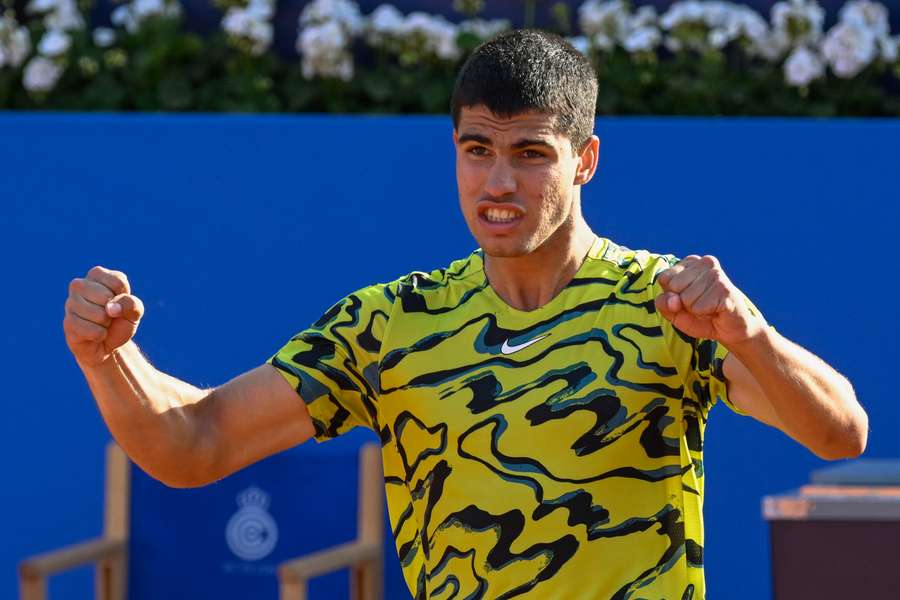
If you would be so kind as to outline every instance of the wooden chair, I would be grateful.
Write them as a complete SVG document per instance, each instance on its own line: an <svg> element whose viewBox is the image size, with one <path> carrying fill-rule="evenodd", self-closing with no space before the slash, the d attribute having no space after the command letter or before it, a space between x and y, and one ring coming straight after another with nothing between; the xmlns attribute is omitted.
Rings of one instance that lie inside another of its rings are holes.
<svg viewBox="0 0 900 600"><path fill-rule="evenodd" d="M119 447L112 441L106 449L104 536L28 558L19 563L20 600L47 600L47 579L52 575L74 568L93 564L95 568L95 600L126 600L127 591L131 493L131 462ZM308 579L344 568L350 568L350 591L352 600L383 600L384 528L382 516L384 509L384 496L380 449L373 443L367 443L360 448L357 538L353 541L281 563L278 568L280 600L306 600Z"/></svg>
<svg viewBox="0 0 900 600"><path fill-rule="evenodd" d="M307 580L335 570L350 567L351 600L381 600L383 594L384 550L384 530L382 517L385 494L380 448L374 444L366 444L361 450L359 475L358 532L357 538L352 542L283 563L279 566L280 600L307 600Z"/></svg>
<svg viewBox="0 0 900 600"><path fill-rule="evenodd" d="M102 537L38 555L22 561L19 566L20 600L45 600L47 596L47 577L76 567L95 564L95 600L124 600L126 587L130 497L130 462L125 454L115 443L111 442L106 449L104 532Z"/></svg>

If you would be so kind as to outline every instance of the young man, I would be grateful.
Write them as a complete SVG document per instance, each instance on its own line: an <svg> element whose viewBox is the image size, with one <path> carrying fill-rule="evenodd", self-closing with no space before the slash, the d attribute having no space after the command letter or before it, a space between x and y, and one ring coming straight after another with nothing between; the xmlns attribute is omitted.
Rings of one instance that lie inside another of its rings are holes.
<svg viewBox="0 0 900 600"><path fill-rule="evenodd" d="M144 310L122 273L98 267L71 283L64 326L69 344L117 441L145 471L172 486L200 486L311 437L324 441L359 425L374 429L382 440L386 490L397 547L408 585L415 597L582 599L664 598L668 600L703 598L702 445L708 412L717 400L780 429L824 459L857 456L866 446L867 418L848 382L822 361L774 332L732 283L714 257L689 256L683 260L627 249L595 235L581 216L580 187L591 180L597 165L599 141L593 133L597 83L589 62L560 38L536 31L516 31L482 45L460 72L452 102L460 207L480 249L444 269L362 289L332 307L313 326L291 339L269 362L213 390L202 390L154 370L131 341Z"/></svg>

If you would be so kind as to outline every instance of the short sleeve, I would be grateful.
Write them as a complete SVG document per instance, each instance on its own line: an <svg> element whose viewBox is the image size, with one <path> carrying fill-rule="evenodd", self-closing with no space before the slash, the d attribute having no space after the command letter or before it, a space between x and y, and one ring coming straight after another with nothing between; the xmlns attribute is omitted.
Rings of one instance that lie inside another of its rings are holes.
<svg viewBox="0 0 900 600"><path fill-rule="evenodd" d="M362 426L378 431L378 399L380 392L380 377L379 366L382 344L390 316L394 297L388 284L379 284L358 291L345 297L330 308L310 327L294 336L268 361L294 388L306 404L314 424L316 440L321 442L335 437L357 426Z"/></svg>
<svg viewBox="0 0 900 600"><path fill-rule="evenodd" d="M659 314L659 319L667 349L676 367L684 382L686 400L696 402L706 412L718 402L722 402L739 415L748 416L745 412L733 404L728 395L728 387L723 368L724 361L729 351L725 346L713 340L690 337L679 330L669 321ZM652 302L663 290L657 281L660 274L668 268L677 264L678 259L672 255L658 256L649 265L651 272L651 306L655 307ZM751 303L747 300L749 306L755 310Z"/></svg>

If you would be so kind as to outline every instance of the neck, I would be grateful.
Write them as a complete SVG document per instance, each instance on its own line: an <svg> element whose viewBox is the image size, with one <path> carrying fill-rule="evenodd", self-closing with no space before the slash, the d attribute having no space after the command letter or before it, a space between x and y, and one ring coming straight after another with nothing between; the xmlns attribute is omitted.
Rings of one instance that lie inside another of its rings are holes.
<svg viewBox="0 0 900 600"><path fill-rule="evenodd" d="M596 236L580 214L569 228L563 226L541 246L527 255L514 257L503 257L485 256L485 270L489 283L497 295L513 308L525 311L535 310L548 303L568 285L583 262Z"/></svg>

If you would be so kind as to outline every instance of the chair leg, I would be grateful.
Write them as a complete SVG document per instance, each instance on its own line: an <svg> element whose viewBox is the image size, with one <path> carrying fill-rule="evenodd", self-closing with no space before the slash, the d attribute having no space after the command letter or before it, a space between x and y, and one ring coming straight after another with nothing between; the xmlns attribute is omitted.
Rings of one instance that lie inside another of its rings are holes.
<svg viewBox="0 0 900 600"><path fill-rule="evenodd" d="M125 600L125 582L127 562L124 555L115 558L101 561L97 564L95 572L95 600Z"/></svg>
<svg viewBox="0 0 900 600"><path fill-rule="evenodd" d="M32 577L22 576L20 579L20 600L46 600L47 596L46 578L42 577Z"/></svg>
<svg viewBox="0 0 900 600"><path fill-rule="evenodd" d="M282 579L279 586L280 589L279 600L307 600L307 581L304 579L295 579L286 581Z"/></svg>
<svg viewBox="0 0 900 600"><path fill-rule="evenodd" d="M350 572L350 596L351 600L382 600L383 592L383 568L382 561L377 559L361 564L363 565L351 567Z"/></svg>

